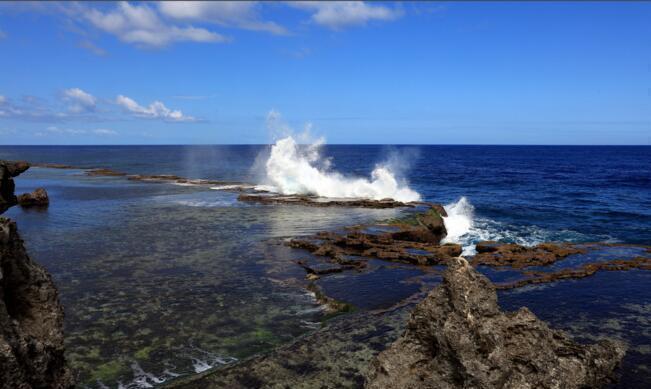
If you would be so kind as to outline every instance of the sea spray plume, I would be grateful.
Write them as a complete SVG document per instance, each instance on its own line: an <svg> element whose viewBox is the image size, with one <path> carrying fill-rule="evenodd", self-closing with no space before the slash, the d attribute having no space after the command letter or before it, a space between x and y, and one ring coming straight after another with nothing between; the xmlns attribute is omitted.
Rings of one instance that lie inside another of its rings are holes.
<svg viewBox="0 0 651 389"><path fill-rule="evenodd" d="M445 239L446 242L451 242L458 243L461 237L469 233L473 226L474 206L468 201L466 197L462 197L455 203L451 203L445 206L448 216L443 218L447 231L447 235Z"/></svg>
<svg viewBox="0 0 651 389"><path fill-rule="evenodd" d="M379 200L385 198L391 198L398 201L417 201L421 198L418 193L405 186L400 185L391 171L385 166L376 166L371 175L371 180L360 178L349 178L337 173L318 168L319 156L317 149L312 145L304 149L297 144L293 137L289 136L278 141L273 145L270 156L266 164L267 178L277 191L284 194L310 194L324 197L339 198L366 198Z"/></svg>
<svg viewBox="0 0 651 389"><path fill-rule="evenodd" d="M320 150L325 141L321 138L314 142L309 142L311 125L307 123L302 134L298 135L299 141L308 145L299 145L291 134L291 127L283 121L280 114L273 109L267 116L267 127L272 134L287 134L272 146L267 160L265 164L265 184L258 187L262 189L268 189L285 194L306 194L334 198L365 198L378 200L388 198L405 202L420 200L420 195L405 185L399 183L390 165L384 164L378 165L371 174L371 180L360 178L350 178L329 170L331 164L330 160L321 156Z"/></svg>

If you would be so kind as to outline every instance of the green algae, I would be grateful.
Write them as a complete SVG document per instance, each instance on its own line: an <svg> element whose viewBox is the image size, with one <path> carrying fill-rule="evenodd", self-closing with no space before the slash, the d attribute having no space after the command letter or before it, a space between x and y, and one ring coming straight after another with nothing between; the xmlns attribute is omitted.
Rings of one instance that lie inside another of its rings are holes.
<svg viewBox="0 0 651 389"><path fill-rule="evenodd" d="M147 346L137 351L134 355L135 358L140 359L148 359L150 355L150 354L154 348L153 346Z"/></svg>
<svg viewBox="0 0 651 389"><path fill-rule="evenodd" d="M118 360L114 360L102 364L94 368L91 377L91 381L96 381L98 380L104 382L114 381L122 374L126 371L122 362Z"/></svg>

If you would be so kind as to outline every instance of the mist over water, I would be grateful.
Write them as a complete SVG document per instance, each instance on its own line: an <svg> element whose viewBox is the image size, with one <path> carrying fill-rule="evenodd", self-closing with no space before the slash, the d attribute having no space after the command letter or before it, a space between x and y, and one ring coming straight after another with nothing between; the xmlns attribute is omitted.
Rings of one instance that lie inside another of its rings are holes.
<svg viewBox="0 0 651 389"><path fill-rule="evenodd" d="M270 155L265 165L267 182L269 186L264 188L283 194L306 194L332 198L363 198L379 200L388 198L403 202L418 201L421 197L418 193L399 181L389 164L378 164L371 173L371 179L348 177L338 172L329 170L330 165L329 160L322 158L318 150L323 142L316 142L307 146L299 145L291 135L279 140L272 146Z"/></svg>

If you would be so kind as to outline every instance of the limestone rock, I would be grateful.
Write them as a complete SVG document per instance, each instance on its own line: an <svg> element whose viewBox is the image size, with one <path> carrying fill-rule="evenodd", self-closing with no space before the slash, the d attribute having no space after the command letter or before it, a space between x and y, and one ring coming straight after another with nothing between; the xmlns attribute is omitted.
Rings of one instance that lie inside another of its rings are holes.
<svg viewBox="0 0 651 389"><path fill-rule="evenodd" d="M31 193L26 193L21 195L17 197L18 204L22 207L45 207L49 205L49 198L47 192L44 188L38 188Z"/></svg>
<svg viewBox="0 0 651 389"><path fill-rule="evenodd" d="M592 345L582 345L573 341L561 331L551 329L525 307L516 312L504 313L499 310L495 289L489 280L475 270L462 258L450 264L441 285L432 291L413 311L405 332L391 347L379 354L373 363L366 381L366 388L573 388L600 387L606 383L624 355L626 347L620 342L604 340Z"/></svg>

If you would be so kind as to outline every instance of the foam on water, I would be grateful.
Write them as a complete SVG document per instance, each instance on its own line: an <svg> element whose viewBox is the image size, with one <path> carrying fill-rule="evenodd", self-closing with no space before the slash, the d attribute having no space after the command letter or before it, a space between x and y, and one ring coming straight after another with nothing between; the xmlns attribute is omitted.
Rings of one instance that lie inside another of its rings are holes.
<svg viewBox="0 0 651 389"><path fill-rule="evenodd" d="M267 182L265 188L284 194L306 194L332 198L363 198L379 200L387 198L405 202L420 200L420 195L409 187L399 182L389 166L380 164L372 171L370 179L348 177L328 169L329 165L328 161L321 158L318 150L323 142L317 142L305 147L299 146L291 135L277 141L272 147L270 155L265 165Z"/></svg>
<svg viewBox="0 0 651 389"><path fill-rule="evenodd" d="M449 216L443 218L448 233L443 242L461 244L463 248L462 256L470 256L476 254L475 244L481 241L490 240L507 243L515 243L525 246L533 246L540 243L552 241L581 242L595 240L595 238L572 230L551 231L534 225L526 226L519 226L511 225L485 218L475 217L474 207L466 197L462 197L456 202L448 204L444 207ZM609 242L617 242L611 236L600 236L597 240Z"/></svg>
<svg viewBox="0 0 651 389"><path fill-rule="evenodd" d="M444 207L448 215L444 220L445 226L447 231L446 242L458 242L460 238L468 233L473 226L473 222L474 208L467 199L466 197L462 197L455 203L450 203Z"/></svg>

